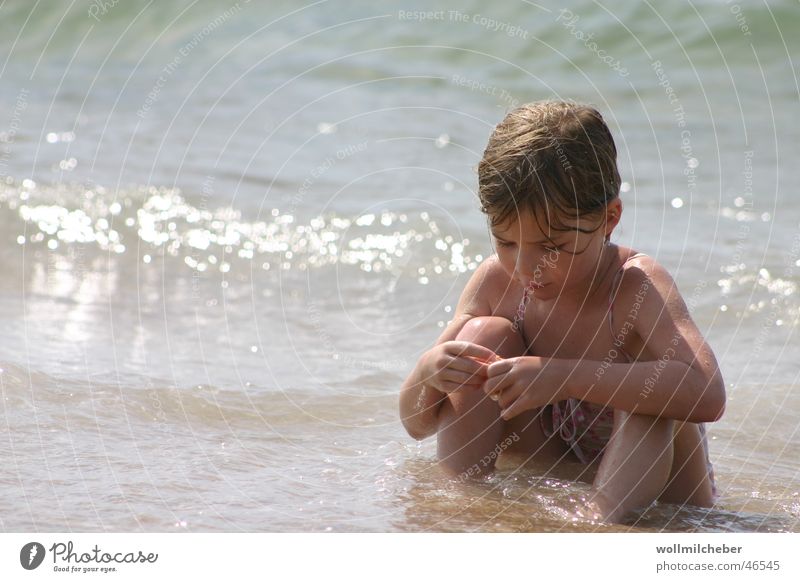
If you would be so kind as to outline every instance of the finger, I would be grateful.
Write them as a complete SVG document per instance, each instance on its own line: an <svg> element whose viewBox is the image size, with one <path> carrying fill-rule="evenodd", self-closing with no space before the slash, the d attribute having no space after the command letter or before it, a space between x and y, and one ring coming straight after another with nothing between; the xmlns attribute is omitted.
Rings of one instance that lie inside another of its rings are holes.
<svg viewBox="0 0 800 582"><path fill-rule="evenodd" d="M513 384L505 389L499 394L498 403L501 409L507 409L519 398L522 391L519 385Z"/></svg>
<svg viewBox="0 0 800 582"><path fill-rule="evenodd" d="M480 375L472 374L452 369L448 369L443 375L443 379L451 382L477 385L479 386L483 384L486 378Z"/></svg>
<svg viewBox="0 0 800 582"><path fill-rule="evenodd" d="M451 355L465 357L472 357L487 362L495 362L499 357L494 351L481 345L472 342L462 341L452 341L448 343L448 351Z"/></svg>
<svg viewBox="0 0 800 582"><path fill-rule="evenodd" d="M497 393L506 389L513 385L514 381L513 375L506 374L487 378L483 387L485 392L490 395L497 394Z"/></svg>
<svg viewBox="0 0 800 582"><path fill-rule="evenodd" d="M510 405L505 408L501 406L501 418L504 420L509 420L513 418L519 414L524 411L521 402L523 401L520 399L515 399Z"/></svg>
<svg viewBox="0 0 800 582"><path fill-rule="evenodd" d="M488 364L466 357L453 357L450 361L448 365L449 368L472 374L477 374L485 378L487 375Z"/></svg>
<svg viewBox="0 0 800 582"><path fill-rule="evenodd" d="M497 377L493 378L490 378L485 381L483 387L484 392L492 398L492 399L497 400L500 393L508 386L508 380L504 377Z"/></svg>
<svg viewBox="0 0 800 582"><path fill-rule="evenodd" d="M496 362L489 365L487 369L487 374L490 378L503 375L509 372L514 366L517 362L517 358L508 358Z"/></svg>
<svg viewBox="0 0 800 582"><path fill-rule="evenodd" d="M490 359L489 360L472 356L462 356L462 357L470 359L483 364L488 365L495 362L500 361L504 358L496 354L495 354L494 358Z"/></svg>

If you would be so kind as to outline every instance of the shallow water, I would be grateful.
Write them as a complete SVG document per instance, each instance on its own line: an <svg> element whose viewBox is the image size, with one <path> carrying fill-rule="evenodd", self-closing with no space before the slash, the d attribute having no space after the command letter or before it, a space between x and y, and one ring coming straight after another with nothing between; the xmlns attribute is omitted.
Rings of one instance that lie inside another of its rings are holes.
<svg viewBox="0 0 800 582"><path fill-rule="evenodd" d="M1 452L8 468L0 478L0 527L5 531L715 531L800 531L797 343L800 236L793 186L797 183L796 67L798 15L787 2L742 8L749 36L729 6L719 2L692 3L691 7L577 3L570 9L580 19L568 27L558 9L521 3L490 7L478 2L453 6L468 17L416 22L398 13L425 7L324 2L303 10L290 3L220 5L203 3L120 3L93 19L88 3L70 8L51 2L3 6L0 99L0 318ZM625 214L613 240L654 256L670 270L721 364L729 393L726 416L708 430L721 498L712 511L657 505L617 527L570 521L569 511L588 486L506 463L487 481L454 483L436 468L434 439L418 444L406 435L397 417L397 393L405 376L446 324L469 275L492 250L475 197L475 169L489 132L514 103L563 95L597 104L611 125L619 145ZM630 73L621 77L576 38L578 30L589 34ZM481 17L521 27L517 36L491 30ZM664 81L674 90L686 119L681 128Z"/></svg>

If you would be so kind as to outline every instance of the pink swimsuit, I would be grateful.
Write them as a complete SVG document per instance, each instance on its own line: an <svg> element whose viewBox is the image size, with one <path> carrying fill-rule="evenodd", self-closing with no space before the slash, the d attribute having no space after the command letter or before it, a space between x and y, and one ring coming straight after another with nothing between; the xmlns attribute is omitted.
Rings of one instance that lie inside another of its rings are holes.
<svg viewBox="0 0 800 582"><path fill-rule="evenodd" d="M601 456L606 445L610 439L613 428L613 408L571 398L543 408L540 418L544 434L548 437L557 432L559 437L569 446L580 462L587 464ZM613 301L618 282L623 274L625 265L630 260L646 255L638 253L629 257L616 273L612 284L608 307L608 319L612 337L615 338L613 319ZM531 299L531 288L526 288L516 312L512 327L523 335L523 340L527 343L522 327L526 308ZM698 423L713 492L716 497L713 469L709 459L707 441L704 424ZM620 346L618 351L625 357L629 364L636 360Z"/></svg>

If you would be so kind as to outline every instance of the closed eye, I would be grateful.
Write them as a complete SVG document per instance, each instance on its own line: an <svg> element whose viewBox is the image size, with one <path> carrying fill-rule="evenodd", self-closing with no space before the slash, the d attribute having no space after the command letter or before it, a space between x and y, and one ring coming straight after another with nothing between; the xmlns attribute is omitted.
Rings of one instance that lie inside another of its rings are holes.
<svg viewBox="0 0 800 582"><path fill-rule="evenodd" d="M504 248L508 248L516 246L516 243L504 241L497 239L496 240L497 245ZM543 249L548 252L560 252L561 247L554 247L542 246Z"/></svg>

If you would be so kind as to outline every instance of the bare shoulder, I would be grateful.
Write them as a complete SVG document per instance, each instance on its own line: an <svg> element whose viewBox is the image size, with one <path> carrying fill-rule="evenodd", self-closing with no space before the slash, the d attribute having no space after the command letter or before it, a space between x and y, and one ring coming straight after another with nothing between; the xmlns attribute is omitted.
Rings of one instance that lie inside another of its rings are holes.
<svg viewBox="0 0 800 582"><path fill-rule="evenodd" d="M676 283L667 269L651 256L625 247L620 247L623 274L621 278L617 295L624 303L630 303L651 289L655 291L679 295Z"/></svg>
<svg viewBox="0 0 800 582"><path fill-rule="evenodd" d="M633 251L629 254L621 254L624 261L623 272L614 304L615 316L631 320L640 336L649 344L658 338L658 334L671 337L676 334L697 333L688 308L673 277L668 270L653 257Z"/></svg>

